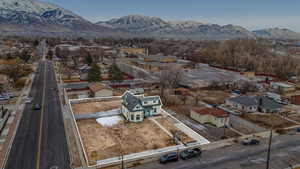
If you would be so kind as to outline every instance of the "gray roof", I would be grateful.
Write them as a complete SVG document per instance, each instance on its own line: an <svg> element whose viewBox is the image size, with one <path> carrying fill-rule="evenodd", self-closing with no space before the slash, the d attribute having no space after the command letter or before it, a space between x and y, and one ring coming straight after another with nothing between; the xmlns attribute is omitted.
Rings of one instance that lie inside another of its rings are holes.
<svg viewBox="0 0 300 169"><path fill-rule="evenodd" d="M260 99L262 99L261 102L262 100L262 105L260 105L262 108L270 110L275 110L281 108L283 105L279 103L278 103L272 99L264 96L257 96L256 98L258 101L258 103Z"/></svg>
<svg viewBox="0 0 300 169"><path fill-rule="evenodd" d="M129 111L133 111L133 109L134 109L136 105L140 104L140 100L130 92L126 92L123 96L122 98L123 100L123 104Z"/></svg>
<svg viewBox="0 0 300 169"><path fill-rule="evenodd" d="M127 92L122 96L123 102L122 104L130 111L135 111L133 110L138 104L142 105L141 102L146 101L159 100L159 102L155 105L161 105L160 98L159 96L147 97L137 98L139 97L134 96L134 94L130 92ZM152 104L151 106L153 106Z"/></svg>
<svg viewBox="0 0 300 169"><path fill-rule="evenodd" d="M161 98L159 96L155 96L151 97L152 96L148 97L145 97L140 100L143 101L149 101L158 100Z"/></svg>
<svg viewBox="0 0 300 169"><path fill-rule="evenodd" d="M264 109L273 110L274 110L278 109L282 107L282 104L278 103L272 99L264 96L239 96L241 97L237 97L228 99L230 101L235 102L248 107L251 106L259 106ZM261 105L259 105L260 103L261 100Z"/></svg>
<svg viewBox="0 0 300 169"><path fill-rule="evenodd" d="M255 96L239 96L241 97L237 97L228 99L230 101L241 104L242 105L249 107L250 106L254 106L258 105L258 103L255 98Z"/></svg>

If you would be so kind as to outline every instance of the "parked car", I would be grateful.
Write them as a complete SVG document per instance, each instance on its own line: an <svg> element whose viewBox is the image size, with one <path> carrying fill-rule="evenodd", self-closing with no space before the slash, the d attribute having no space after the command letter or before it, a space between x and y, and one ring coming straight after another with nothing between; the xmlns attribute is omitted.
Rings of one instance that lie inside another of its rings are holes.
<svg viewBox="0 0 300 169"><path fill-rule="evenodd" d="M181 159L185 160L190 159L192 158L201 156L202 152L201 149L197 148L193 148L195 149L188 149L181 152L180 155Z"/></svg>
<svg viewBox="0 0 300 169"><path fill-rule="evenodd" d="M41 108L42 107L38 104L36 104L33 106L33 110L40 110Z"/></svg>
<svg viewBox="0 0 300 169"><path fill-rule="evenodd" d="M178 161L178 154L176 152L173 152L166 154L160 157L160 163L165 164L169 162L173 162Z"/></svg>
<svg viewBox="0 0 300 169"><path fill-rule="evenodd" d="M25 99L25 103L31 103L32 102L32 98L29 97Z"/></svg>
<svg viewBox="0 0 300 169"><path fill-rule="evenodd" d="M0 101L6 100L10 99L8 96L0 95Z"/></svg>
<svg viewBox="0 0 300 169"><path fill-rule="evenodd" d="M6 93L7 96L11 98L17 97L12 93Z"/></svg>
<svg viewBox="0 0 300 169"><path fill-rule="evenodd" d="M249 139L250 138L243 140L242 143L244 145L257 145L261 142L257 139L253 138Z"/></svg>

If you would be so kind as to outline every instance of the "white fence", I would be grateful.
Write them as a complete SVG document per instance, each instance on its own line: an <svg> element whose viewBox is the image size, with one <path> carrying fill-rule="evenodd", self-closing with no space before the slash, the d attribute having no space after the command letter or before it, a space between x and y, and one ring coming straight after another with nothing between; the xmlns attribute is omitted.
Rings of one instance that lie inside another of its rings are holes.
<svg viewBox="0 0 300 169"><path fill-rule="evenodd" d="M123 156L123 161L126 163L144 159L149 158L159 157L160 156L167 153L186 149L190 148L199 147L206 144L210 143L209 141L197 133L177 119L165 111L164 112L164 109L162 114L166 115L170 117L175 121L176 121L176 126L179 126L178 129L183 129L184 132L190 137L196 140L196 142L188 143L184 145L182 144L175 146L166 147L161 149L146 151ZM73 121L76 127L76 131L77 131L82 149L84 153L85 160L88 162L88 158L85 150L84 147L78 127L76 123L75 115L73 113L71 105L73 104L84 103L101 101L117 99L121 99L122 96L114 96L110 97L91 98L83 99L75 99L69 100L68 104L71 112L72 113ZM122 162L122 159L119 157L115 157L111 158L97 161L97 164L91 166L88 164L88 168L92 169L106 167L119 164Z"/></svg>

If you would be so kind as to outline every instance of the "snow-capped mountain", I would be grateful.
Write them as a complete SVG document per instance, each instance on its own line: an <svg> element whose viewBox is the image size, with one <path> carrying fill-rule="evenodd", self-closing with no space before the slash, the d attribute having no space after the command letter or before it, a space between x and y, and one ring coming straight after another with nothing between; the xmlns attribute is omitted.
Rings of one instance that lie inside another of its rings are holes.
<svg viewBox="0 0 300 169"><path fill-rule="evenodd" d="M161 36L174 36L181 37L183 36L188 37L203 38L208 39L206 38L219 39L229 38L244 37L253 37L252 33L246 29L238 26L228 25L222 26L215 24L204 24L199 22L189 21L181 21L177 22L165 21L162 19L157 17L153 17L136 15L125 16L120 18L114 19L104 22L99 22L96 24L103 26L124 31L138 35Z"/></svg>
<svg viewBox="0 0 300 169"><path fill-rule="evenodd" d="M258 37L274 39L300 39L300 33L298 33L288 29L272 28L268 28L270 29L264 29L253 31L254 34Z"/></svg>
<svg viewBox="0 0 300 169"><path fill-rule="evenodd" d="M52 36L91 36L130 37L166 37L185 38L208 39L227 39L241 37L256 37L287 39L300 39L300 34L287 29L277 29L279 28L260 30L251 32L244 28L239 26L229 25L205 24L205 23L190 21L166 21L158 17L153 17L137 15L131 15L102 22L92 23L77 15L70 11L55 5L37 0L0 0L0 35L20 35L29 36L33 35Z"/></svg>
<svg viewBox="0 0 300 169"><path fill-rule="evenodd" d="M25 34L27 33L32 34L36 33L37 34L50 33L54 34L56 33L60 34L65 33L76 34L80 33L87 34L93 34L98 33L104 31L110 31L110 29L96 25L71 12L71 11L64 9L55 5L43 2L36 0L0 0L0 31L7 33L20 33Z"/></svg>

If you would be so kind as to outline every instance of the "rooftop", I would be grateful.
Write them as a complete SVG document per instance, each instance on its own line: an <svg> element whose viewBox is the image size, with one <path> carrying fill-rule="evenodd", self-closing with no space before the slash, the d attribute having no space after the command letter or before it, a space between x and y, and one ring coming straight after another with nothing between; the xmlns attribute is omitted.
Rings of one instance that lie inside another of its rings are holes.
<svg viewBox="0 0 300 169"><path fill-rule="evenodd" d="M229 115L229 114L220 109L212 108L193 108L192 110L197 113L203 115L210 115L220 118L224 117L228 117Z"/></svg>
<svg viewBox="0 0 300 169"><path fill-rule="evenodd" d="M90 85L89 84L89 88L93 93L94 91L94 93L104 89L108 89L108 87L106 87L106 86L99 83L94 83Z"/></svg>
<svg viewBox="0 0 300 169"><path fill-rule="evenodd" d="M142 105L142 103L140 102L146 101L159 100L159 103L158 101L157 105L161 105L160 98L159 96L146 96L148 97L143 96L139 96L139 97L134 95L132 92L128 91L122 96L123 101L123 105L130 111L134 111L133 110L138 104Z"/></svg>
<svg viewBox="0 0 300 169"><path fill-rule="evenodd" d="M238 103L242 105L249 106L260 106L265 109L268 109L273 110L281 108L283 105L278 103L274 100L265 96L239 96L241 97L237 97L228 99L230 101Z"/></svg>

